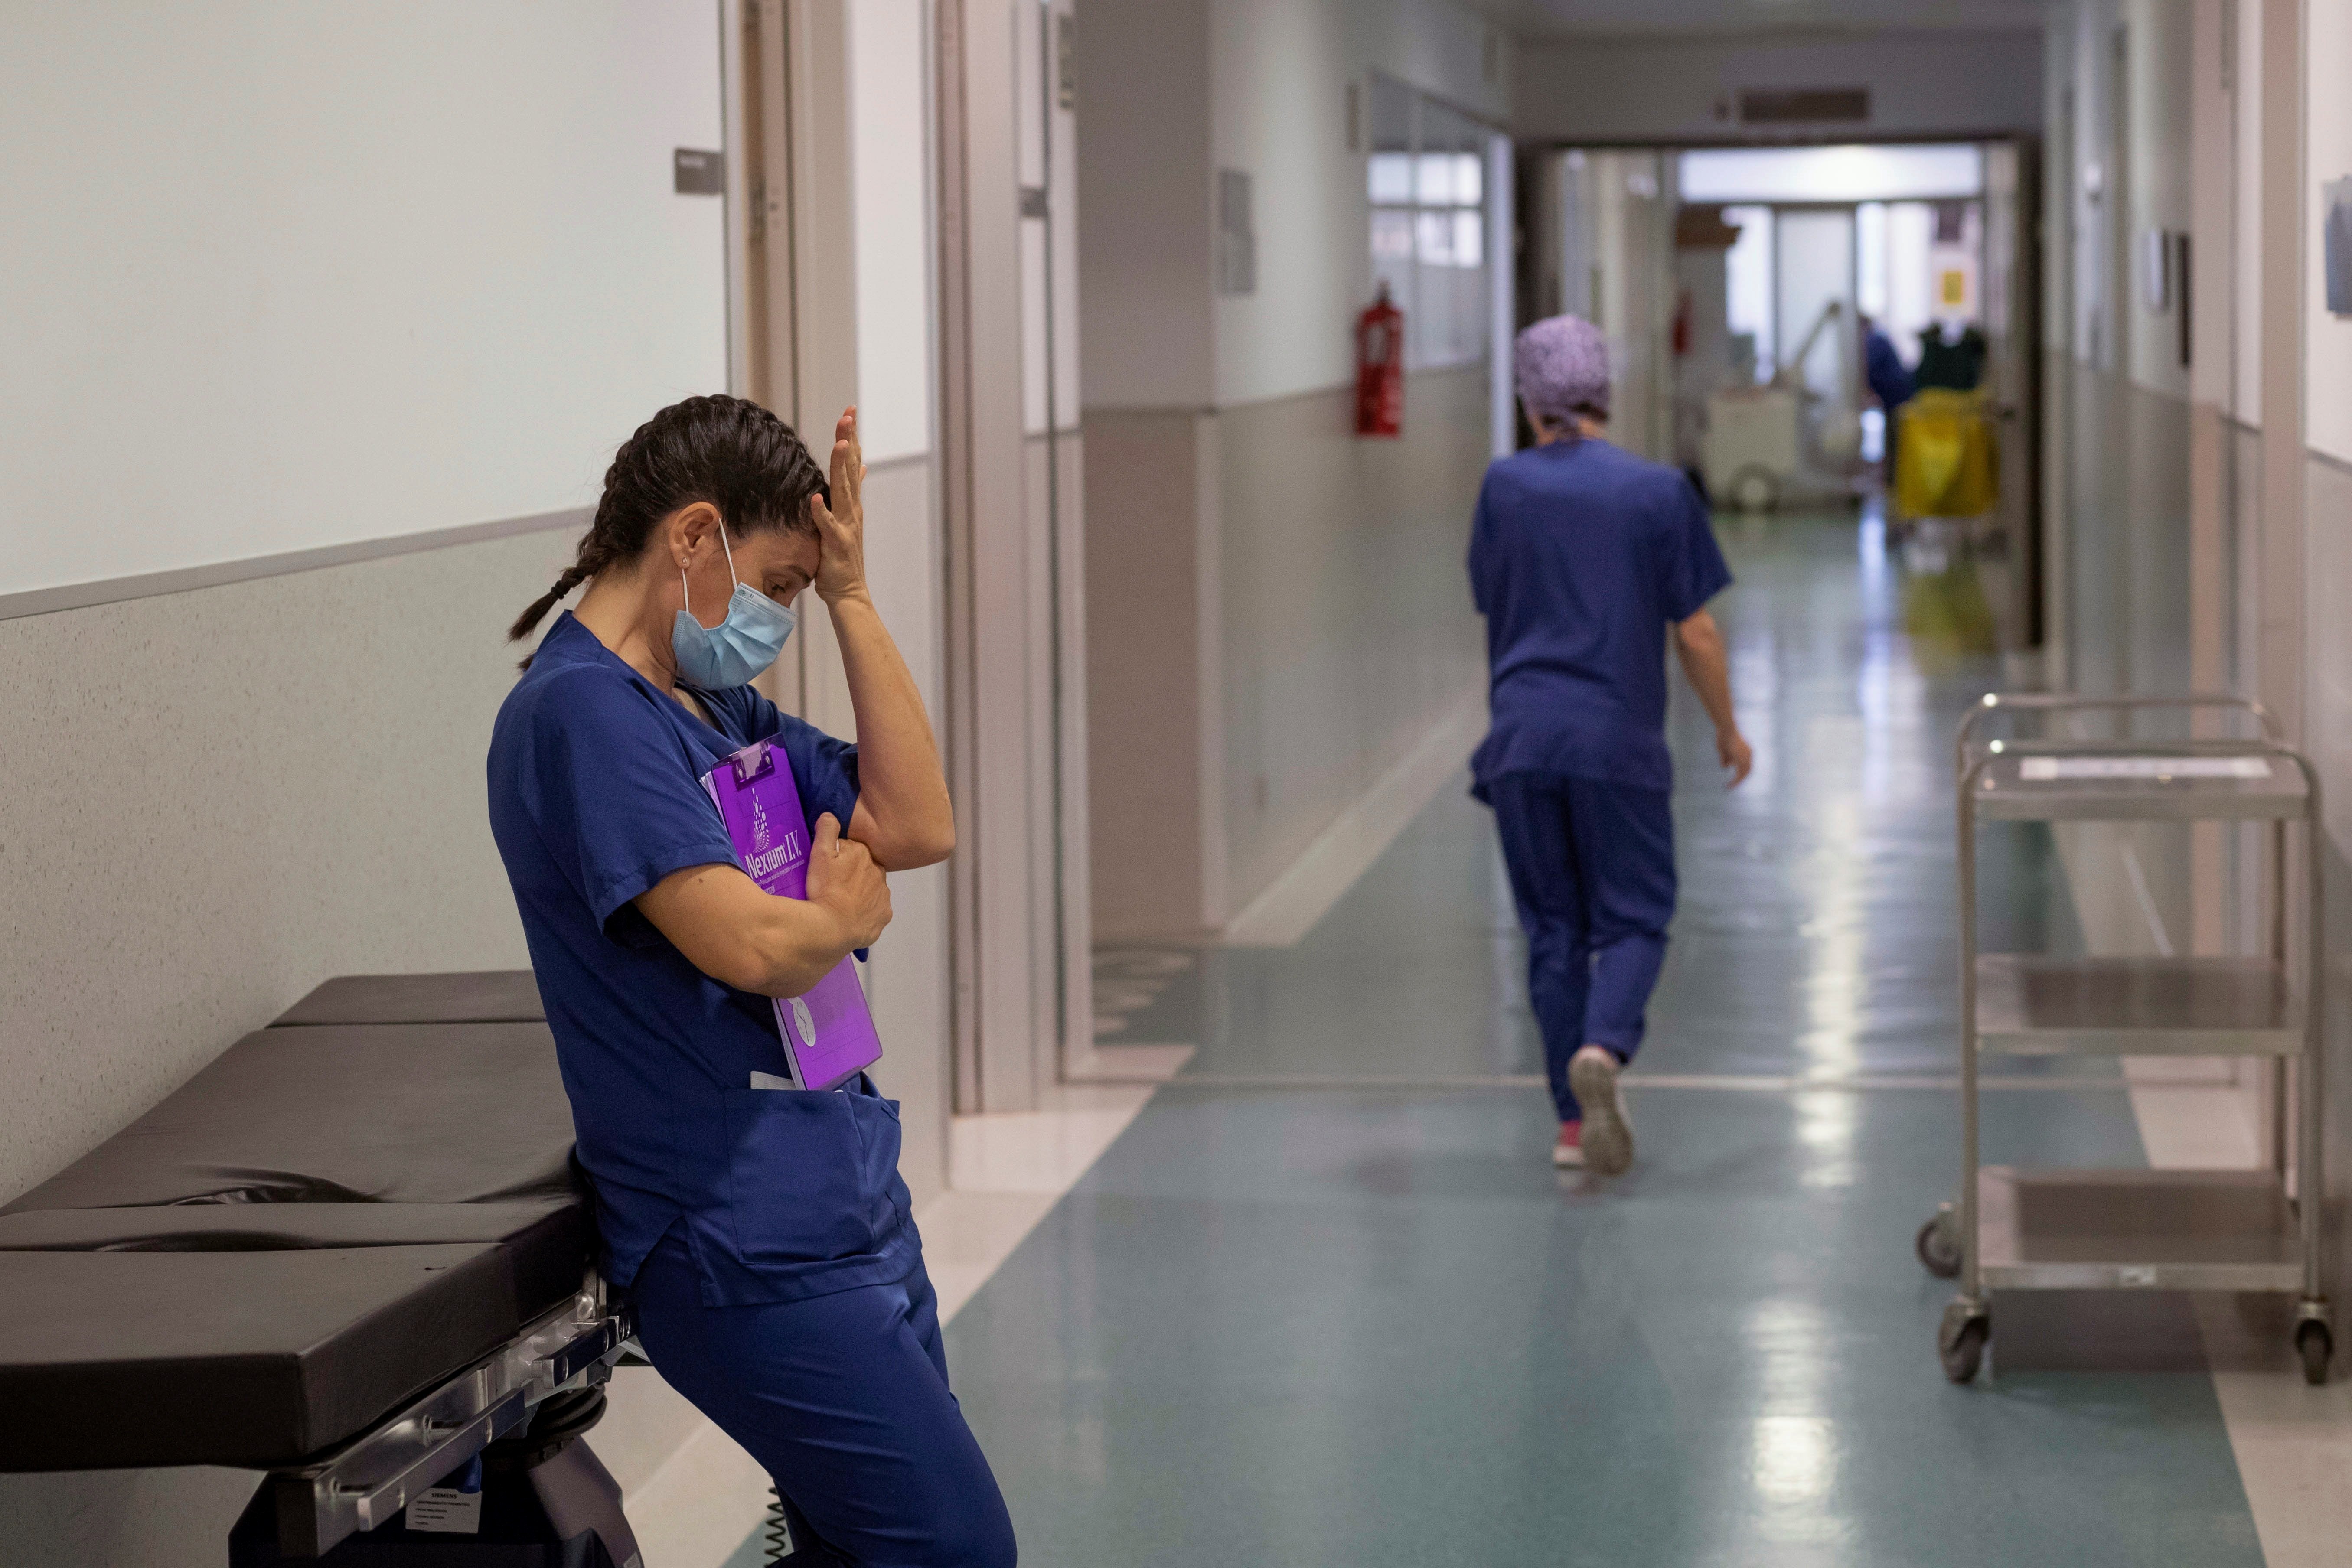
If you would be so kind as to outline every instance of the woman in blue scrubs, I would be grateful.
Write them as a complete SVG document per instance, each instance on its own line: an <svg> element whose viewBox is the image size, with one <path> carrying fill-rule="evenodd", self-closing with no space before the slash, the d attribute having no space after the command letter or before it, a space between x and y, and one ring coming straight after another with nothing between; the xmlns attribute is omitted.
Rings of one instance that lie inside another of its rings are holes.
<svg viewBox="0 0 2352 1568"><path fill-rule="evenodd" d="M666 1379L757 1458L775 1479L798 1552L815 1563L1008 1568L1016 1559L1010 1521L992 1473L949 1388L938 1313L898 1165L898 1110L865 1078L831 1093L752 1087L790 1076L770 999L797 995L879 934L891 915L884 873L944 860L954 845L951 810L937 746L914 681L874 608L864 574L861 463L853 409L838 422L827 479L792 429L754 403L709 395L662 409L619 448L577 560L511 628L521 639L577 586L587 590L546 632L497 719L488 763L491 826L517 899L596 1204L605 1278L634 1299L642 1344ZM779 743L793 766L814 844L805 901L768 896L743 871L699 776L762 738ZM793 600L812 585L830 611L856 720L855 746L784 714L747 683L774 660L793 626Z"/></svg>
<svg viewBox="0 0 2352 1568"><path fill-rule="evenodd" d="M1645 1034L1645 1009L1660 972L1676 892L1665 724L1669 641L1716 728L1717 755L1732 785L1747 777L1753 756L1735 721L1724 639L1705 605L1731 582L1703 501L1685 474L1623 451L1604 439L1611 394L1607 341L1589 321L1564 315L1532 323L1515 341L1516 384L1538 444L1490 464L1475 508L1468 564L1475 605L1487 623L1491 730L1473 757L1474 794L1491 806L1528 949L1529 991L1560 1126L1555 1164L1614 1176L1633 1160L1633 1140L1617 1083Z"/></svg>

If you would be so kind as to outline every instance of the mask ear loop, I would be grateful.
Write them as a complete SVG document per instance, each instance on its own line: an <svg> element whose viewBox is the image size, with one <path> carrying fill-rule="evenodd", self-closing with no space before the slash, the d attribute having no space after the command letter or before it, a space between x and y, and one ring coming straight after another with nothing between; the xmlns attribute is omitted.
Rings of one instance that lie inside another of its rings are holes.
<svg viewBox="0 0 2352 1568"><path fill-rule="evenodd" d="M737 575L731 563L731 548L728 542L725 526L722 521L720 529L721 541L730 569L731 582L740 586L740 579ZM687 613L691 616L690 594L686 569L681 566L681 580L682 596L685 600Z"/></svg>
<svg viewBox="0 0 2352 1568"><path fill-rule="evenodd" d="M725 552L730 574L730 580L736 586L740 587L740 578L736 575L731 560L731 547L728 542L726 528L722 521L720 527L722 548Z"/></svg>

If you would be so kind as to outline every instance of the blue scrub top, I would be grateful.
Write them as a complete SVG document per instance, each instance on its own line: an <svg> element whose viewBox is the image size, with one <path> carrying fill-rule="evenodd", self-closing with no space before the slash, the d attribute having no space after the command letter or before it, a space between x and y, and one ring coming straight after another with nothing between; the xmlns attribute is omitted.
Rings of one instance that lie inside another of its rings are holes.
<svg viewBox="0 0 2352 1568"><path fill-rule="evenodd" d="M1486 620L1492 716L1490 732L1473 757L1474 794L1485 800L1486 781L1511 773L1542 773L1659 790L1671 788L1672 770L1664 738L1666 628L1692 616L1731 582L1704 502L1685 475L1591 437L1525 449L1489 465L1476 506L1468 563L1474 600Z"/></svg>
<svg viewBox="0 0 2352 1568"><path fill-rule="evenodd" d="M1865 342L1865 374L1870 390L1890 412L1916 396L1916 387L1912 371L1905 364L1895 345L1885 331L1874 328Z"/></svg>
<svg viewBox="0 0 2352 1568"><path fill-rule="evenodd" d="M751 1306L903 1279L919 1247L899 1175L897 1105L869 1093L751 1089L751 1073L788 1073L770 998L735 990L702 973L644 918L632 900L676 870L738 859L700 777L744 744L773 737L788 756L809 821L829 811L845 828L857 801L856 750L782 712L749 687L698 693L716 728L644 679L567 611L556 622L497 716L488 762L490 826L510 879L575 1120L578 1158L594 1188L606 1279L625 1287L661 1236L682 1221L709 1304Z"/></svg>

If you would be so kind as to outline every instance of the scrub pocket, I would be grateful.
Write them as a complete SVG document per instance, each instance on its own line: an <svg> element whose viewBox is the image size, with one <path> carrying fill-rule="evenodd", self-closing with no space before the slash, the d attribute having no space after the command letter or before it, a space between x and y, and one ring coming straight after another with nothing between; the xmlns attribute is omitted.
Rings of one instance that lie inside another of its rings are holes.
<svg viewBox="0 0 2352 1568"><path fill-rule="evenodd" d="M744 1086L726 1091L729 1200L734 1237L740 1259L754 1268L848 1259L877 1253L898 1217L892 1196L901 1141L898 1102L855 1092L758 1089Z"/></svg>

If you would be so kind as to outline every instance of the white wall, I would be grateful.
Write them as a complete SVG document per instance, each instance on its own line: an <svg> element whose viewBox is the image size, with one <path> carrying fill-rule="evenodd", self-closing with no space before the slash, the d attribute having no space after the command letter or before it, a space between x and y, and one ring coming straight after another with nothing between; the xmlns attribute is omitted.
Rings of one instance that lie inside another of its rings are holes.
<svg viewBox="0 0 2352 1568"><path fill-rule="evenodd" d="M2125 8L2130 83L2126 103L2129 139L2125 163L2133 279L2126 341L2131 380L2147 390L2185 398L2190 391L2190 372L2179 363L2179 279L2173 278L2165 306L2151 309L2141 279L2145 237L2154 232L2188 233L2192 224L2193 7L2178 0L2133 0Z"/></svg>
<svg viewBox="0 0 2352 1568"><path fill-rule="evenodd" d="M2261 419L2263 322L2261 289L2262 231L2259 220L2262 158L2263 7L2248 0L2225 7L2236 23L2232 79L2235 89L2233 240L2232 278L2239 285L2231 290L2235 348L2231 410L2242 422L2259 426Z"/></svg>
<svg viewBox="0 0 2352 1568"><path fill-rule="evenodd" d="M69 584L551 510L589 502L610 449L656 406L726 385L723 203L672 194L672 149L720 146L719 38L714 0L552 0L485 6L455 0L372 0L331 6L164 0L129 12L14 5L0 26L10 85L0 101L0 354L9 371L0 387L0 592Z"/></svg>
<svg viewBox="0 0 2352 1568"><path fill-rule="evenodd" d="M1078 12L1076 93L1088 151L1076 169L1084 399L1090 409L1205 407L1213 401L1214 349L1211 310L1212 266L1209 7L1199 0L1167 4L1088 4Z"/></svg>
<svg viewBox="0 0 2352 1568"><path fill-rule="evenodd" d="M1354 319L1370 300L1369 216L1361 150L1348 145L1348 90L1376 70L1499 124L1509 118L1510 56L1507 40L1471 11L1439 0L1213 0L1211 15L1211 167L1246 171L1254 178L1258 275L1255 293L1213 299L1215 342L1214 403L1226 406L1351 383ZM1202 181L1198 210L1207 225L1210 180Z"/></svg>
<svg viewBox="0 0 2352 1568"><path fill-rule="evenodd" d="M1707 142L1751 136L1738 121L1737 94L1743 89L1867 87L1871 94L1871 121L1854 129L1874 137L1971 135L2032 130L2042 123L2042 38L2034 32L1895 33L1875 38L1808 38L1779 44L1755 38L1660 40L1579 38L1525 43L1517 51L1513 94L1517 130L1524 139L1554 142Z"/></svg>
<svg viewBox="0 0 2352 1568"><path fill-rule="evenodd" d="M851 150L856 273L857 392L864 447L869 466L931 451L934 405L931 285L929 42L923 0L858 0L849 10Z"/></svg>
<svg viewBox="0 0 2352 1568"><path fill-rule="evenodd" d="M2121 184L2112 132L2110 40L2117 9L2113 0L2080 0L2059 14L2053 45L2065 51L2063 91L2071 97L2073 146L2064 162L2065 179L2046 195L2049 204L2067 203L2071 216L2072 253L2049 258L2050 272L2065 268L2070 273L2072 312L2068 341L2077 360L2109 367L2114 364L2116 338L2109 262L2113 236L2108 206ZM2097 171L2099 189L2093 190L2089 173Z"/></svg>

